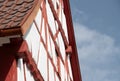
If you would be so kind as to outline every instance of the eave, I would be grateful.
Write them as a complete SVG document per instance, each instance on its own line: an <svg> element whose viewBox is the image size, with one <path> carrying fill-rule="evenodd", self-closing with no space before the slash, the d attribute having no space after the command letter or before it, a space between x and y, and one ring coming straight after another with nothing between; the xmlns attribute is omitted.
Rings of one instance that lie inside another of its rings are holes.
<svg viewBox="0 0 120 81"><path fill-rule="evenodd" d="M10 26L9 28L9 26L6 28L7 27L3 28L2 28L0 24L0 37L8 36L17 35L25 35L25 34L31 25L33 21L33 20L37 14L38 11L41 3L43 0L34 0L34 4L30 6L32 6L32 7L28 12L24 12L27 13L24 17L23 15L24 19L23 17L22 21L20 21L20 24L13 27ZM16 15L15 13L14 15Z"/></svg>

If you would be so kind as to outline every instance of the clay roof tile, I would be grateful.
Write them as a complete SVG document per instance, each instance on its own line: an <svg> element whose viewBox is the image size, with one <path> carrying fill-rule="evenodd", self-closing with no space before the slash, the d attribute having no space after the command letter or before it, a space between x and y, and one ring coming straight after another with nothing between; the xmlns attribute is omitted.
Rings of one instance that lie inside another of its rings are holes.
<svg viewBox="0 0 120 81"><path fill-rule="evenodd" d="M34 19L30 17L30 18L29 17L36 7L37 3L38 5L41 0L0 0L0 37L1 35L1 31L3 32L5 30L9 30L13 28L14 29L19 27L20 31L22 32L21 34L25 33L26 29L24 32L21 30L25 29L21 26L27 21L28 23L28 20L27 19ZM2 36L4 35L3 33ZM33 17L35 17L34 15Z"/></svg>

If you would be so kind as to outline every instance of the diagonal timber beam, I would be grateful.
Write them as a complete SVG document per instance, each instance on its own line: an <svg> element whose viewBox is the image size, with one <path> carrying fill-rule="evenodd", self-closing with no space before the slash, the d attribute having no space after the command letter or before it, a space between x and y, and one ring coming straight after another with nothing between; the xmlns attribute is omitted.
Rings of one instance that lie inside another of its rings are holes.
<svg viewBox="0 0 120 81"><path fill-rule="evenodd" d="M37 65L32 57L32 54L31 53L28 49L28 47L26 41L24 40L21 45L19 51L18 49L18 54L17 54L19 58L23 58L23 59L25 62L28 68L33 76L33 77L35 80L36 81L44 81L44 80L38 68L37 69Z"/></svg>
<svg viewBox="0 0 120 81"><path fill-rule="evenodd" d="M59 29L61 33L66 49L69 45L69 44L66 38L64 31L62 27L62 25L60 21L54 8L54 6L52 2L52 0L48 0L48 2L52 11L54 18L57 22L59 27Z"/></svg>

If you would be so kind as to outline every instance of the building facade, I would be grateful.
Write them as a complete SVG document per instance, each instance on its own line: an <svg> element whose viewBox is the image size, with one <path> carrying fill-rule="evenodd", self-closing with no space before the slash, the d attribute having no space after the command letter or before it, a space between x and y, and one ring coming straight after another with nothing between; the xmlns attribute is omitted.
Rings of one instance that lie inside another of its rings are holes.
<svg viewBox="0 0 120 81"><path fill-rule="evenodd" d="M70 9L69 0L1 0L0 3L0 60L1 58L0 65L1 63L0 70L0 81L82 81L81 78L79 63L77 51L74 34Z"/></svg>

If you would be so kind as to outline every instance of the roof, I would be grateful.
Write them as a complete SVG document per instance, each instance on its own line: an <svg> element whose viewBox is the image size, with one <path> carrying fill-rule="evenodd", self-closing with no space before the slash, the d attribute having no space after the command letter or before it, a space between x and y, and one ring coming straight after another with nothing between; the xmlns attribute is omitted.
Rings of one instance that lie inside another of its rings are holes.
<svg viewBox="0 0 120 81"><path fill-rule="evenodd" d="M4 36L20 34L25 34L25 33L30 26L30 23L31 25L33 19L37 13L36 10L37 9L39 9L35 7L38 7L40 5L40 1L42 0L0 0L0 36Z"/></svg>

